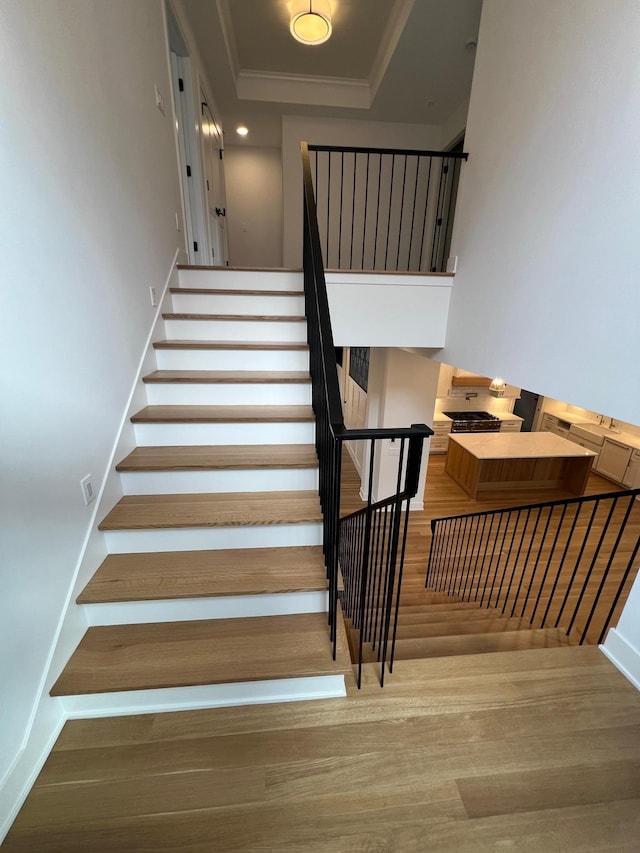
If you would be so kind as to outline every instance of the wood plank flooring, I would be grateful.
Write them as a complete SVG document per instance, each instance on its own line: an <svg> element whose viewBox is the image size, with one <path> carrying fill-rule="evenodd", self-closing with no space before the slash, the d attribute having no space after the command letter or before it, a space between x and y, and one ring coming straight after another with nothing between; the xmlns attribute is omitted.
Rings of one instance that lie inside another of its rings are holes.
<svg viewBox="0 0 640 853"><path fill-rule="evenodd" d="M356 851L411 853L481 853L510 849L538 853L637 852L640 833L640 695L594 647L573 647L399 663L381 692L374 667L364 666L363 690L344 699L68 722L3 847L8 853L112 851L269 851L350 853Z"/></svg>
<svg viewBox="0 0 640 853"><path fill-rule="evenodd" d="M154 342L153 347L157 349L201 349L224 350L308 350L308 343L299 342L270 342L236 341L191 340L174 339Z"/></svg>

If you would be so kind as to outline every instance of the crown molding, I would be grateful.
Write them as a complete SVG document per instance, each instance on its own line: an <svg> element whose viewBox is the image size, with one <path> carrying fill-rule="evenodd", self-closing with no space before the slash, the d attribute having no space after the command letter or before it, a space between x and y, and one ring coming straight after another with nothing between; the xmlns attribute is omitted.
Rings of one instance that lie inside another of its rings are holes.
<svg viewBox="0 0 640 853"><path fill-rule="evenodd" d="M369 82L371 93L371 103L375 97L389 65L413 7L415 0L396 0L389 16L389 22L385 30L369 76Z"/></svg>
<svg viewBox="0 0 640 853"><path fill-rule="evenodd" d="M229 0L216 0L217 9L228 61L234 78L236 81L240 70L237 49Z"/></svg>
<svg viewBox="0 0 640 853"><path fill-rule="evenodd" d="M359 79L301 75L245 70L241 70L236 78L236 92L239 99L322 106L369 109L371 104L371 89L368 81Z"/></svg>

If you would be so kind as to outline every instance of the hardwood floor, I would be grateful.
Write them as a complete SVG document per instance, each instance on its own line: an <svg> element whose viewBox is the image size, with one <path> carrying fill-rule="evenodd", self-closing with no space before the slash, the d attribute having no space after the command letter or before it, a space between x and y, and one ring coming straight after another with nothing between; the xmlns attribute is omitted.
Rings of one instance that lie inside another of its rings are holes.
<svg viewBox="0 0 640 853"><path fill-rule="evenodd" d="M69 853L139 851L346 853L361 851L413 853L480 853L516 849L533 853L637 852L640 835L640 694L593 645L547 648L536 632L520 631L521 650L500 651L505 632L483 642L499 644L490 654L464 654L470 634L441 644L458 644L454 655L396 661L393 674L380 691L377 664L364 664L361 692L350 681L345 699L70 721L66 724L2 848L6 853ZM471 502L445 474L442 460L432 456L424 512L412 514L403 609L411 622L423 614L416 591L423 587L431 517L517 504L523 495ZM355 470L345 461L343 510L360 506ZM433 625L449 610L467 614L469 605L439 602L440 593L433 594L428 617ZM594 474L588 485L590 494L614 489ZM474 613L475 624L491 619ZM402 642L432 643L432 637Z"/></svg>
<svg viewBox="0 0 640 853"><path fill-rule="evenodd" d="M9 853L85 853L89 851L286 851L290 853L372 851L467 853L514 849L536 853L593 853L597 851L637 851L640 834L640 695L594 647L573 647L418 661L399 661L383 692L378 687L376 670L365 665L363 689L343 699L68 722L3 847Z"/></svg>

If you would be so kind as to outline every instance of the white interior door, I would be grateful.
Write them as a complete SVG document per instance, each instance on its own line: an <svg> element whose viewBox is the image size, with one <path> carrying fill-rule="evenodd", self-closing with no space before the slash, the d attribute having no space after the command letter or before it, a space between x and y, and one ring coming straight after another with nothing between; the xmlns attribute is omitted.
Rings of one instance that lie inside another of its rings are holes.
<svg viewBox="0 0 640 853"><path fill-rule="evenodd" d="M348 429L362 429L367 427L367 392L350 376L351 348L345 348L342 376L343 414L345 425ZM365 451L365 441L347 442L347 448L362 479Z"/></svg>
<svg viewBox="0 0 640 853"><path fill-rule="evenodd" d="M220 127L215 121L205 95L201 90L201 136L203 151L207 226L208 230L208 259L205 263L224 266L228 263L226 224L226 199L225 194L222 138Z"/></svg>

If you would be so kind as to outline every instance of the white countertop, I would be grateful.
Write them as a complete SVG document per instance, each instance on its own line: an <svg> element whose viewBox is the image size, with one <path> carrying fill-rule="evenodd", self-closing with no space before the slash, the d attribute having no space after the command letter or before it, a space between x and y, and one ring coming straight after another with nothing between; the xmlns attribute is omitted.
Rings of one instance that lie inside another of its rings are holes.
<svg viewBox="0 0 640 853"><path fill-rule="evenodd" d="M478 459L554 458L595 457L597 454L568 440L549 432L520 433L497 433L456 433L451 435L449 440L454 441Z"/></svg>

